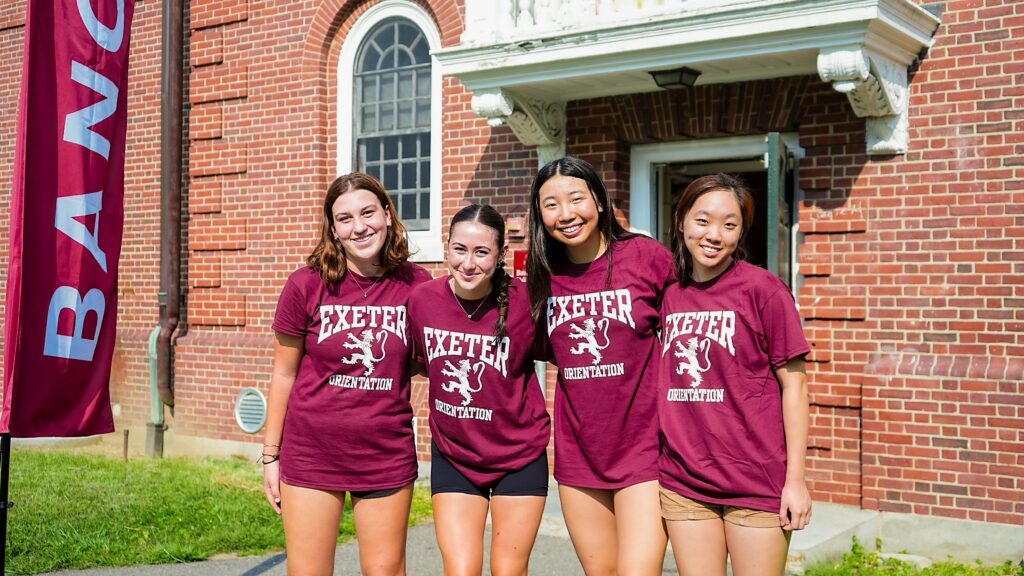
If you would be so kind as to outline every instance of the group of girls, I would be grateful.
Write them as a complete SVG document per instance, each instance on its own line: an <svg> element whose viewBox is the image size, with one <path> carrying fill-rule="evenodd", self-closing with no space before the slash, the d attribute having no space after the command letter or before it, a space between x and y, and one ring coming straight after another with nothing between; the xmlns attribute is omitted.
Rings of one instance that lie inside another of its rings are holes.
<svg viewBox="0 0 1024 576"><path fill-rule="evenodd" d="M810 522L811 502L804 478L808 412L803 356L809 351L790 291L777 277L742 260L744 238L753 221L753 197L740 181L722 174L698 178L684 190L675 212L676 254L648 237L628 232L615 218L604 184L590 164L568 156L543 166L532 185L526 283L505 271L505 222L493 206L466 205L451 219L446 256L448 274L436 279L411 261L403 227L387 192L374 177L356 172L334 180L323 203L321 239L304 267L291 275L281 294L273 324L276 341L262 460L268 501L284 519L289 574L332 574L338 527L347 491L351 496L363 574L404 575L407 523L417 468L410 398L410 375L428 376L431 443L431 487L435 528L446 575L479 575L483 572L484 532L489 513L492 525L490 574L525 575L549 490L547 448L551 425L534 360L550 361L559 368L554 407L555 473L563 515L577 555L587 575L660 575L668 539L681 575L725 574L728 555L736 575L783 573L790 534Z"/></svg>

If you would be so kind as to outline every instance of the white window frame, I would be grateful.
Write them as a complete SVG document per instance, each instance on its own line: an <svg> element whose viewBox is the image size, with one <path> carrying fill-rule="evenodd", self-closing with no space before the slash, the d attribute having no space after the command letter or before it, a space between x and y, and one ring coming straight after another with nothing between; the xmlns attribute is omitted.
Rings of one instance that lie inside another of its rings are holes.
<svg viewBox="0 0 1024 576"><path fill-rule="evenodd" d="M654 164L669 162L692 162L754 157L767 152L767 135L756 135L637 145L631 146L630 159L630 220L633 230L650 235L657 227L652 207L655 201L654 180ZM799 159L804 157L805 151L799 144L799 134L785 132L780 135L788 150L796 161L793 171L794 183L794 197L791 216L791 241L793 248L790 260L794 281L791 291L796 295L799 284L799 263L797 246L800 242L798 207L805 196L799 186Z"/></svg>
<svg viewBox="0 0 1024 576"><path fill-rule="evenodd" d="M401 17L409 20L420 29L428 43L431 54L431 101L430 205L429 230L407 232L412 252L410 260L418 262L442 262L444 254L441 229L442 121L442 81L441 66L434 54L441 46L440 34L428 13L416 4L403 0L384 0L369 9L356 21L343 43L338 66L338 130L337 139L338 145L337 174L346 174L354 170L353 157L354 108L353 95L353 84L355 61L361 45L375 25L388 18Z"/></svg>

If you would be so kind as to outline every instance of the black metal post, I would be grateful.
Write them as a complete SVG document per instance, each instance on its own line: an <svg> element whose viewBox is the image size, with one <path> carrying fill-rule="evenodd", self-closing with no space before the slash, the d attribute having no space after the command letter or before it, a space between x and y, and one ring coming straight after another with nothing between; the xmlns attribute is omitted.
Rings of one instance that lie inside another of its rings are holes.
<svg viewBox="0 0 1024 576"><path fill-rule="evenodd" d="M8 501L9 478L11 435L6 433L0 435L0 575L5 574L7 525L8 509L14 505Z"/></svg>

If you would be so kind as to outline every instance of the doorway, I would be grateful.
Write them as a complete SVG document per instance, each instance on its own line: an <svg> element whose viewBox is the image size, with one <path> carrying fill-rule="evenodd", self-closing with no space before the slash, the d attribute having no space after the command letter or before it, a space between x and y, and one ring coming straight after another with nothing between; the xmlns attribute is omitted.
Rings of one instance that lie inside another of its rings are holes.
<svg viewBox="0 0 1024 576"><path fill-rule="evenodd" d="M796 160L803 151L789 143L795 144L795 135L773 133L766 136L742 137L634 147L631 164L631 222L636 230L649 234L671 249L674 242L673 227L674 209L680 195L689 183L703 175L722 172L738 176L752 192L755 200L755 218L745 242L749 261L775 273L793 289L796 276L796 258L795 241L798 233L795 209L800 196L796 183Z"/></svg>

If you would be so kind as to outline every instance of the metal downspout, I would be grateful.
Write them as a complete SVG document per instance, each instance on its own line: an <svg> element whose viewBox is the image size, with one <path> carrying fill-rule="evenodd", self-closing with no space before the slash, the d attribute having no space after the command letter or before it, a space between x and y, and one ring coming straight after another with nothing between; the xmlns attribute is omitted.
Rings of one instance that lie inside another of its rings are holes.
<svg viewBox="0 0 1024 576"><path fill-rule="evenodd" d="M156 391L160 401L173 409L174 404L173 355L173 337L180 321L181 277L181 214L182 204L183 66L184 6L183 0L164 0L162 14L161 99L161 154L160 251L159 332L156 342ZM159 406L160 418L155 415L149 426L147 453L162 457L163 437L163 406Z"/></svg>

